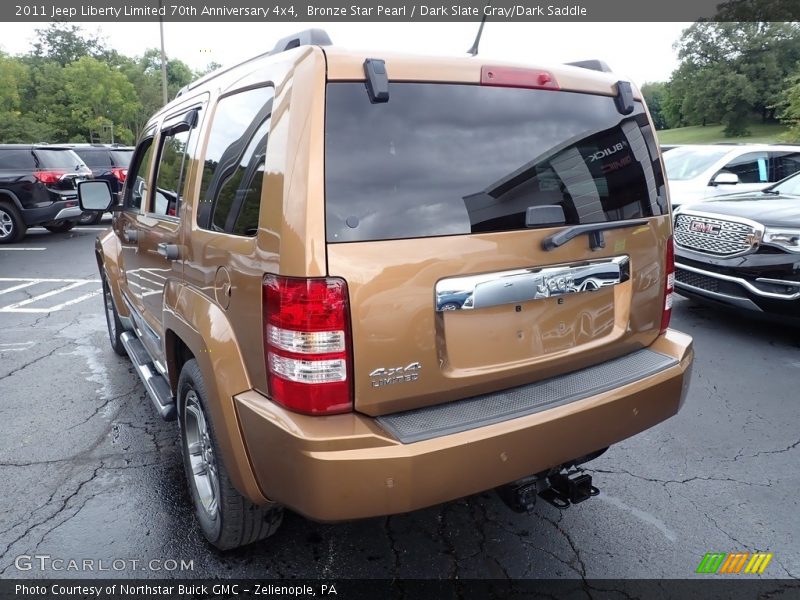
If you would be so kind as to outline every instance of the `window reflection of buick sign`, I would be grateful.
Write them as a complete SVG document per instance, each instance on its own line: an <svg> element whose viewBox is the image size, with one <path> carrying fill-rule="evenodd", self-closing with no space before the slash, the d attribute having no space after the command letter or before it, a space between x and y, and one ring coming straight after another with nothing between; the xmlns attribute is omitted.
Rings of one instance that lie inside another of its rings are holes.
<svg viewBox="0 0 800 600"><path fill-rule="evenodd" d="M653 176L650 154L645 151L638 160L628 136L632 135L640 146L644 144L640 127L650 127L643 118L639 124L634 118L599 132L591 132L548 150L515 171L496 181L482 191L463 197L473 232L494 231L506 224L524 228L526 210L532 206L558 205L563 208L566 221L561 224L582 224L623 219L640 210L635 190L647 197L646 179Z"/></svg>

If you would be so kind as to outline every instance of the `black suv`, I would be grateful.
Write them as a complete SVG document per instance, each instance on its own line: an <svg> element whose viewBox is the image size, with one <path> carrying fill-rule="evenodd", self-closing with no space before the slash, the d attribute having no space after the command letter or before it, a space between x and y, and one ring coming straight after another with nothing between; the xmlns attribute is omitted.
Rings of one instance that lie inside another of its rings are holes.
<svg viewBox="0 0 800 600"><path fill-rule="evenodd" d="M69 231L76 223L82 213L78 205L76 186L78 181L91 178L92 173L79 157L70 148L62 146L5 144L0 146L0 244L9 243L22 239L28 227L41 225L50 231L58 233Z"/></svg>
<svg viewBox="0 0 800 600"><path fill-rule="evenodd" d="M675 290L682 295L706 302L744 310L752 314L800 326L800 172L762 190L716 197L712 200L679 207L675 212L674 232L676 272Z"/></svg>
<svg viewBox="0 0 800 600"><path fill-rule="evenodd" d="M127 176L128 168L134 148L117 144L77 144L72 146L72 150L76 153L91 170L95 179L102 179L108 181L112 192L115 197L121 190ZM97 224L100 220L103 213L95 212L84 212L78 223L84 225Z"/></svg>

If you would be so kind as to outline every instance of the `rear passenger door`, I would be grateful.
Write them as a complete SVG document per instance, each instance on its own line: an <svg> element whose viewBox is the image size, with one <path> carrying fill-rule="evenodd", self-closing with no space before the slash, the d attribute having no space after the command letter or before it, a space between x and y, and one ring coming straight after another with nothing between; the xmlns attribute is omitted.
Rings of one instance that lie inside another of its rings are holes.
<svg viewBox="0 0 800 600"><path fill-rule="evenodd" d="M209 117L211 121L205 146L205 154L201 160L200 186L191 233L187 238L187 257L184 269L185 282L197 293L204 295L234 322L237 342L243 347L251 349L264 347L261 327L251 325L261 320L261 288L264 271L269 269L268 259L259 250L257 237L263 193L267 176L268 139L272 122L273 86L261 86L233 92L221 97ZM248 350L244 359L263 366L263 355Z"/></svg>

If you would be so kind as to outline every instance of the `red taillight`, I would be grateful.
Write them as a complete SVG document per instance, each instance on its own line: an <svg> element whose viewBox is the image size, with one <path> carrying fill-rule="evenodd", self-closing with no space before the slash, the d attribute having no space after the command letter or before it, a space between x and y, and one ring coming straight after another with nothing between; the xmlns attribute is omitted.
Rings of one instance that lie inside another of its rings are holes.
<svg viewBox="0 0 800 600"><path fill-rule="evenodd" d="M117 167L110 170L114 176L120 183L124 183L126 179L128 170L127 168L121 168Z"/></svg>
<svg viewBox="0 0 800 600"><path fill-rule="evenodd" d="M554 76L550 72L541 70L507 67L501 67L483 66L481 70L481 85L491 86L559 90L560 87Z"/></svg>
<svg viewBox="0 0 800 600"><path fill-rule="evenodd" d="M33 173L36 178L42 183L47 184L54 184L58 182L62 176L66 175L66 171L62 170L40 170Z"/></svg>
<svg viewBox="0 0 800 600"><path fill-rule="evenodd" d="M675 273L674 244L673 237L671 236L667 239L666 256L666 274L664 292L664 301L661 325L661 334L665 333L669 325L672 307L674 290Z"/></svg>
<svg viewBox="0 0 800 600"><path fill-rule="evenodd" d="M294 278L266 275L263 283L264 343L270 393L274 401L291 410L308 414L333 414L351 411L353 406L351 387L351 341L347 284L340 278Z"/></svg>

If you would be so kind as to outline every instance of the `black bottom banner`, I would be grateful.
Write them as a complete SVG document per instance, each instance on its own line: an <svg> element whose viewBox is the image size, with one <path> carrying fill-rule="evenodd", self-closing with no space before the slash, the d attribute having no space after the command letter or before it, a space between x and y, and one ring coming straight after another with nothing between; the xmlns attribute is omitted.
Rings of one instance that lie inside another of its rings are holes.
<svg viewBox="0 0 800 600"><path fill-rule="evenodd" d="M610 579L566 580L337 580L142 580L88 579L30 580L0 579L0 599L88 600L93 598L105 600L156 600L177 599L182 600L275 598L318 598L388 600L393 599L489 599L494 598L601 599L610 598L627 599L638 598L649 600L692 598L730 600L757 598L778 598L785 600L800 598L800 581L750 578L704 579L692 580L616 580Z"/></svg>

